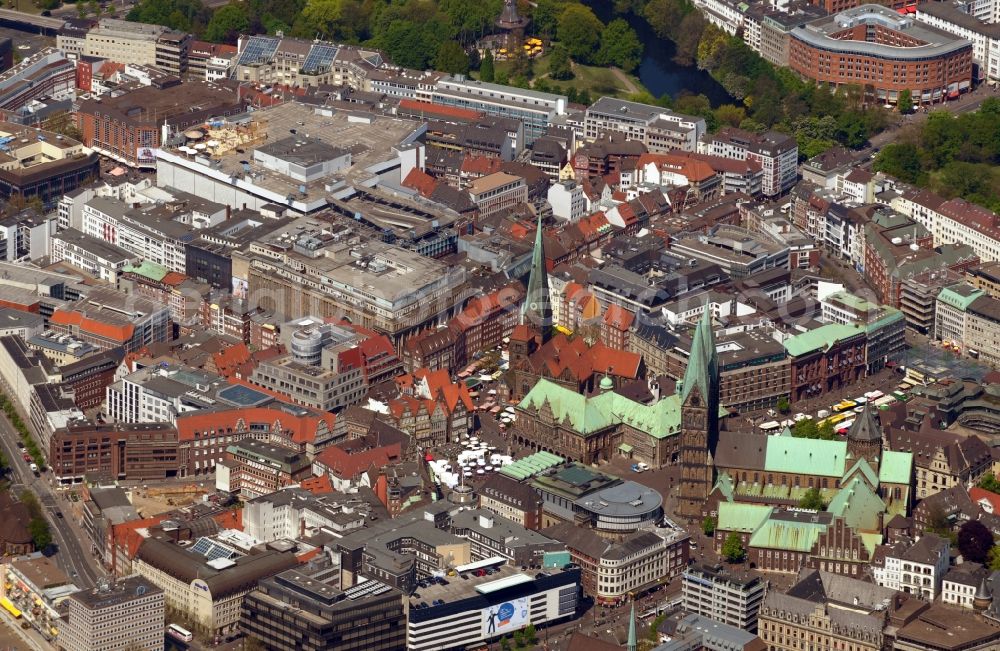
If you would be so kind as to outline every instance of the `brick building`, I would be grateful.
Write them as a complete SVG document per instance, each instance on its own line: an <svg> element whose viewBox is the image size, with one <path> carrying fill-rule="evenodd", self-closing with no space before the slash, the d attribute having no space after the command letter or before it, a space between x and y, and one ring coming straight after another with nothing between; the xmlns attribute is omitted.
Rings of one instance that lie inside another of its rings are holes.
<svg viewBox="0 0 1000 651"><path fill-rule="evenodd" d="M76 125L83 135L83 143L99 152L131 167L155 167L155 150L160 147L163 129L167 124L172 132L181 132L185 129L203 124L209 118L220 118L245 111L246 103L231 86L201 81L182 83L175 77L169 81L139 88L118 96L83 100L75 113Z"/></svg>
<svg viewBox="0 0 1000 651"><path fill-rule="evenodd" d="M87 473L97 473L113 479L146 480L176 477L178 473L178 442L176 430L168 424L156 423L102 425L89 423L79 423L56 430L51 437L49 448L49 461L54 477L63 484L81 482Z"/></svg>
<svg viewBox="0 0 1000 651"><path fill-rule="evenodd" d="M966 40L916 21L911 17L879 5L868 4L832 15L793 29L790 33L789 54L789 67L807 78L837 87L844 85L865 86L878 102L895 104L902 90L911 90L914 103L940 102L970 88L972 76L972 44Z"/></svg>
<svg viewBox="0 0 1000 651"><path fill-rule="evenodd" d="M816 397L852 384L865 376L865 360L866 338L864 328L854 325L829 324L789 338L784 344L790 359L790 400L795 401Z"/></svg>

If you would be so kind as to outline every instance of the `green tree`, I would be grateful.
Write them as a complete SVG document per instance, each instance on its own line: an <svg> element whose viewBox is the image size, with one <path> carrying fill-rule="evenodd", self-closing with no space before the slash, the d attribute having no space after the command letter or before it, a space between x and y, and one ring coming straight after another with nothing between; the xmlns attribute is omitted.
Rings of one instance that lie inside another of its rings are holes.
<svg viewBox="0 0 1000 651"><path fill-rule="evenodd" d="M479 77L481 81L492 83L495 78L495 73L494 56L491 49L487 49L482 59L479 70Z"/></svg>
<svg viewBox="0 0 1000 651"><path fill-rule="evenodd" d="M509 639L507 636L503 636L500 640L500 649L503 651L510 651L511 647Z"/></svg>
<svg viewBox="0 0 1000 651"><path fill-rule="evenodd" d="M790 403L787 396L781 396L777 402L777 410L783 414L787 414L790 410Z"/></svg>
<svg viewBox="0 0 1000 651"><path fill-rule="evenodd" d="M909 89L905 89L900 92L897 101L897 109L902 114L907 114L913 111L913 104L912 93Z"/></svg>
<svg viewBox="0 0 1000 651"><path fill-rule="evenodd" d="M296 31L301 32L303 36L313 37L317 34L328 39L349 42L359 42L369 35L369 21L371 17L371 4L356 0L307 0L301 12L301 24L296 26Z"/></svg>
<svg viewBox="0 0 1000 651"><path fill-rule="evenodd" d="M438 5L441 12L448 17L458 36L458 40L464 44L471 43L491 29L497 16L502 12L503 0L439 0Z"/></svg>
<svg viewBox="0 0 1000 651"><path fill-rule="evenodd" d="M799 421L794 424L792 428L792 436L799 438L809 438L811 439L818 438L818 427L816 421L810 417Z"/></svg>
<svg viewBox="0 0 1000 651"><path fill-rule="evenodd" d="M636 33L625 20L619 18L611 21L604 29L601 35L601 45L596 57L596 62L605 65L615 65L627 72L631 72L637 68L642 59L643 45Z"/></svg>
<svg viewBox="0 0 1000 651"><path fill-rule="evenodd" d="M542 37L550 39L556 35L558 28L559 18L565 7L565 3L558 0L538 0L537 4L533 7L531 27L535 34Z"/></svg>
<svg viewBox="0 0 1000 651"><path fill-rule="evenodd" d="M536 644L538 640L535 626L531 622L524 628L524 639L527 645L532 645Z"/></svg>
<svg viewBox="0 0 1000 651"><path fill-rule="evenodd" d="M990 550L988 557L988 565L991 570L1000 570L1000 544L995 544Z"/></svg>
<svg viewBox="0 0 1000 651"><path fill-rule="evenodd" d="M583 63L588 63L594 60L601 43L601 38L604 26L589 7L579 4L572 4L567 6L559 18L557 35L560 42L567 50L572 58Z"/></svg>
<svg viewBox="0 0 1000 651"><path fill-rule="evenodd" d="M525 645L525 639L524 635L523 630L519 629L513 633L514 644L517 649L522 649Z"/></svg>
<svg viewBox="0 0 1000 651"><path fill-rule="evenodd" d="M85 18L87 14L87 5L83 2L77 2L76 6L78 17L81 19Z"/></svg>
<svg viewBox="0 0 1000 651"><path fill-rule="evenodd" d="M810 509L818 511L824 510L827 506L823 500L820 492L818 488L814 487L807 490L807 491L799 501L798 506L805 509Z"/></svg>
<svg viewBox="0 0 1000 651"><path fill-rule="evenodd" d="M744 107L736 106L732 104L725 104L715 108L715 115L720 126L724 126L739 127L742 122L746 119L746 111Z"/></svg>
<svg viewBox="0 0 1000 651"><path fill-rule="evenodd" d="M725 540L722 549L722 556L730 563L738 563L743 561L745 557L745 551L739 534L735 532L731 532Z"/></svg>
<svg viewBox="0 0 1000 651"><path fill-rule="evenodd" d="M705 535L710 537L714 535L715 530L716 526L716 520L711 516L706 516L702 522L702 530Z"/></svg>
<svg viewBox="0 0 1000 651"><path fill-rule="evenodd" d="M1000 494L1000 483L992 472L989 472L984 475L979 482L978 486L983 489L991 492Z"/></svg>
<svg viewBox="0 0 1000 651"><path fill-rule="evenodd" d="M940 535L946 536L950 534L951 527L946 515L940 506L935 505L929 509L926 527L927 531Z"/></svg>
<svg viewBox="0 0 1000 651"><path fill-rule="evenodd" d="M469 70L469 56L461 45L456 41L444 41L439 47L434 60L434 69L454 74L467 74Z"/></svg>
<svg viewBox="0 0 1000 651"><path fill-rule="evenodd" d="M28 525L29 533L31 534L33 543L36 550L44 550L51 544L52 540L51 533L47 521L41 517L37 517L30 520Z"/></svg>
<svg viewBox="0 0 1000 651"><path fill-rule="evenodd" d="M822 422L818 427L817 438L824 440L836 440L837 436L834 427L834 423L827 419Z"/></svg>
<svg viewBox="0 0 1000 651"><path fill-rule="evenodd" d="M552 48L549 57L549 75L552 79L559 80L571 80L574 76L568 51L561 45L557 45Z"/></svg>
<svg viewBox="0 0 1000 651"><path fill-rule="evenodd" d="M79 141L82 139L82 134L74 122L73 115L66 111L60 111L55 113L45 120L43 127L47 130L60 134Z"/></svg>
<svg viewBox="0 0 1000 651"><path fill-rule="evenodd" d="M874 171L881 171L910 183L919 183L926 182L926 174L919 150L913 143L888 143L878 154L873 165Z"/></svg>
<svg viewBox="0 0 1000 651"><path fill-rule="evenodd" d="M207 24L203 37L210 42L219 43L236 44L238 37L242 34L246 34L250 28L250 21L245 4L230 3L216 10Z"/></svg>
<svg viewBox="0 0 1000 651"><path fill-rule="evenodd" d="M428 34L423 25L406 20L396 20L391 23L384 35L380 38L380 42L395 64L405 67L420 70L427 69L432 55L436 55L442 39L433 38L428 40Z"/></svg>
<svg viewBox="0 0 1000 651"><path fill-rule="evenodd" d="M210 13L199 0L141 0L129 12L125 18L133 21L161 25L175 29L201 34L210 17ZM92 13L97 15L99 11L99 5L96 1L92 1Z"/></svg>

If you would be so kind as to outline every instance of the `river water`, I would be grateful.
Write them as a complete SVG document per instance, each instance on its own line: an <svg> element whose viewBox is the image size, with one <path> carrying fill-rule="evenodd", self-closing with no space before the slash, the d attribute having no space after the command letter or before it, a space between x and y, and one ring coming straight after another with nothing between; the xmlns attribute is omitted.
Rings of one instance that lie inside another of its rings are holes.
<svg viewBox="0 0 1000 651"><path fill-rule="evenodd" d="M706 72L694 66L681 66L674 62L675 46L672 41L658 37L643 17L630 14L623 17L636 32L640 40L645 46L643 57L637 73L640 80L653 96L658 97L665 93L674 98L683 91L705 95L714 106L734 101L721 85ZM612 0L583 0L605 24L614 18Z"/></svg>

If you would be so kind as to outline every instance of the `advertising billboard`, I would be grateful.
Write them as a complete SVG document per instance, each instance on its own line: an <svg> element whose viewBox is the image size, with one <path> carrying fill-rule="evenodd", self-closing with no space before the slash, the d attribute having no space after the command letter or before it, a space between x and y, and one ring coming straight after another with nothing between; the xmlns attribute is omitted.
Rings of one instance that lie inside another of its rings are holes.
<svg viewBox="0 0 1000 651"><path fill-rule="evenodd" d="M527 596L496 604L482 610L482 633L484 638L488 638L509 633L524 627L529 623L529 605Z"/></svg>

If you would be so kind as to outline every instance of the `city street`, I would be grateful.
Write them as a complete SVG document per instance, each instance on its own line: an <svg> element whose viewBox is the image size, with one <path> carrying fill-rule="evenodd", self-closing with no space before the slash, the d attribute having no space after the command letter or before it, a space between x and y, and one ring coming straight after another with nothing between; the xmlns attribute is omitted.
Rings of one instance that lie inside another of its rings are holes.
<svg viewBox="0 0 1000 651"><path fill-rule="evenodd" d="M20 451L16 446L18 435L5 416L0 416L0 444L11 465L12 491L16 494L23 488L28 488L36 495L49 521L54 545L57 550L54 558L75 584L84 589L92 587L96 584L97 578L104 575L99 565L89 552L90 544L78 522L72 517L59 518L55 515L60 509L56 495L47 482L49 473L44 473L39 477L35 477L23 460Z"/></svg>

